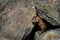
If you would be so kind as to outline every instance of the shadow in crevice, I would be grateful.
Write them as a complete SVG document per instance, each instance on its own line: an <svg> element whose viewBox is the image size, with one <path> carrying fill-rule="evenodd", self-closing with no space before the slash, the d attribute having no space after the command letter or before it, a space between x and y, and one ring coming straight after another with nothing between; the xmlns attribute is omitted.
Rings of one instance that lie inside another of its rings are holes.
<svg viewBox="0 0 60 40"><path fill-rule="evenodd" d="M44 19L42 19L46 25L47 27L46 31L53 29L55 29L60 28L60 25L55 25L55 26L48 22Z"/></svg>
<svg viewBox="0 0 60 40"><path fill-rule="evenodd" d="M23 40L34 40L34 36L36 31L41 30L37 27L39 26L35 24L33 29L32 30L28 36L27 34L27 37ZM60 28L60 26L58 25L54 26L48 22L44 19L42 19L46 25L47 27L45 32L49 30L54 29Z"/></svg>
<svg viewBox="0 0 60 40"><path fill-rule="evenodd" d="M29 35L26 35L28 36L24 39L21 40L34 40L34 36L36 31L38 31L37 25L35 25Z"/></svg>

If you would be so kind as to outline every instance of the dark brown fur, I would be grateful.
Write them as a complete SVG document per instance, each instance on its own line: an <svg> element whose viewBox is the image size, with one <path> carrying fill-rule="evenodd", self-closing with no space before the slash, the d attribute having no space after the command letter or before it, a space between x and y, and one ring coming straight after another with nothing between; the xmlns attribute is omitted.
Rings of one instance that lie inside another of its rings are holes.
<svg viewBox="0 0 60 40"><path fill-rule="evenodd" d="M38 25L37 29L38 28L42 31L40 32L44 32L46 30L47 26L46 25L39 16L35 16L32 18L32 22L35 26L36 23Z"/></svg>

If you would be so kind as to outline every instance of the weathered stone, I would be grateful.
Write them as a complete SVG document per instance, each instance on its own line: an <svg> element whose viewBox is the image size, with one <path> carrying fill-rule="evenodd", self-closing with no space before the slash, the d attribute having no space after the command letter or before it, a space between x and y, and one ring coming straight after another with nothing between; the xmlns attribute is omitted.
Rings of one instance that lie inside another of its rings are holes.
<svg viewBox="0 0 60 40"><path fill-rule="evenodd" d="M4 10L4 11L1 13L2 19L0 23L1 24L1 34L3 37L11 40L21 40L23 37L25 32L25 29L29 27L30 28L30 31L29 32L32 30L33 26L31 20L33 16L35 15L35 9L34 9L33 5L28 2L29 3L29 6L28 6L28 4L25 4L26 2L25 3L22 3L22 2L13 3L13 4L8 5ZM31 6L30 5L31 5ZM27 6L27 7L26 6ZM29 7L30 6L30 7ZM3 40L3 39L2 40Z"/></svg>
<svg viewBox="0 0 60 40"><path fill-rule="evenodd" d="M55 6L54 7L47 2L46 1L40 2L42 1L39 0L35 1L35 2L38 14L37 12L37 14L42 18L43 18L53 25L59 25L60 23L59 19L60 21L60 15L59 17L60 14Z"/></svg>
<svg viewBox="0 0 60 40"><path fill-rule="evenodd" d="M37 32L35 36L35 40L60 40L60 31L57 30L59 29L55 30L50 30L46 32L41 34L41 35Z"/></svg>

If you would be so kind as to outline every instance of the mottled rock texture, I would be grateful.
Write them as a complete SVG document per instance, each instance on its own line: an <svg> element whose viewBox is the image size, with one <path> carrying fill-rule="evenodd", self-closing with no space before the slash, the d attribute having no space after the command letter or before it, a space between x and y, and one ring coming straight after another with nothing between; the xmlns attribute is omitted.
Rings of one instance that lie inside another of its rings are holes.
<svg viewBox="0 0 60 40"><path fill-rule="evenodd" d="M36 0L35 3L37 8L38 13L37 13L41 18L43 18L48 21L49 23L51 23L52 25L59 25L60 24L60 12L57 9L59 9L58 6L57 6L58 4L57 4L58 2L57 2L58 0L57 0L55 4L53 4L55 1L51 0L52 1L52 3L45 1L42 2L40 0ZM51 5L52 4L52 5Z"/></svg>
<svg viewBox="0 0 60 40"><path fill-rule="evenodd" d="M57 30L59 29L54 29L56 30L50 30L44 33L43 32L40 36L40 33L36 32L35 36L35 40L60 40L60 31Z"/></svg>
<svg viewBox="0 0 60 40"><path fill-rule="evenodd" d="M0 9L3 9L3 12L0 13L0 18L1 18L1 21L0 22L1 31L0 31L1 37L0 40L22 40L22 38L23 38L25 31L26 28L29 28L30 30L29 32L32 30L33 26L31 20L33 16L35 15L35 10L33 6L34 6L33 3L30 2L26 0L23 2L23 0L22 1L17 2L18 0L0 0L1 2L3 2L3 3L1 3L1 5L2 7L0 7ZM4 8L4 6L6 7ZM10 2L10 1L12 1ZM11 2L13 2L11 3ZM16 2L15 1L16 1ZM27 3L26 3L27 2ZM7 5L6 4L7 4ZM8 4L9 4L9 5ZM6 6L5 5L6 5ZM4 9L3 8L4 8Z"/></svg>

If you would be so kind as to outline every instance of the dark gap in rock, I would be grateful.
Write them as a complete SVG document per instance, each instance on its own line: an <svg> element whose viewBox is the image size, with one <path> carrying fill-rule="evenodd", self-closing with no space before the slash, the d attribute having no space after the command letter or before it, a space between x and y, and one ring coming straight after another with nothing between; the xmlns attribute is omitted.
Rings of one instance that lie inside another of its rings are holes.
<svg viewBox="0 0 60 40"><path fill-rule="evenodd" d="M35 25L31 32L24 40L34 40L34 38L35 32L39 30L37 25ZM48 22L44 19L42 19L47 26L47 28L45 32L49 30L54 29L60 28L60 26L58 25L54 26Z"/></svg>
<svg viewBox="0 0 60 40"><path fill-rule="evenodd" d="M21 40L34 40L34 36L36 31L38 31L37 25L35 25L29 35L24 39Z"/></svg>
<svg viewBox="0 0 60 40"><path fill-rule="evenodd" d="M48 22L44 19L42 19L47 26L46 32L47 31L53 29L55 29L60 28L60 25L55 25L55 26Z"/></svg>
<svg viewBox="0 0 60 40"><path fill-rule="evenodd" d="M1 31L1 25L0 27L0 33Z"/></svg>

